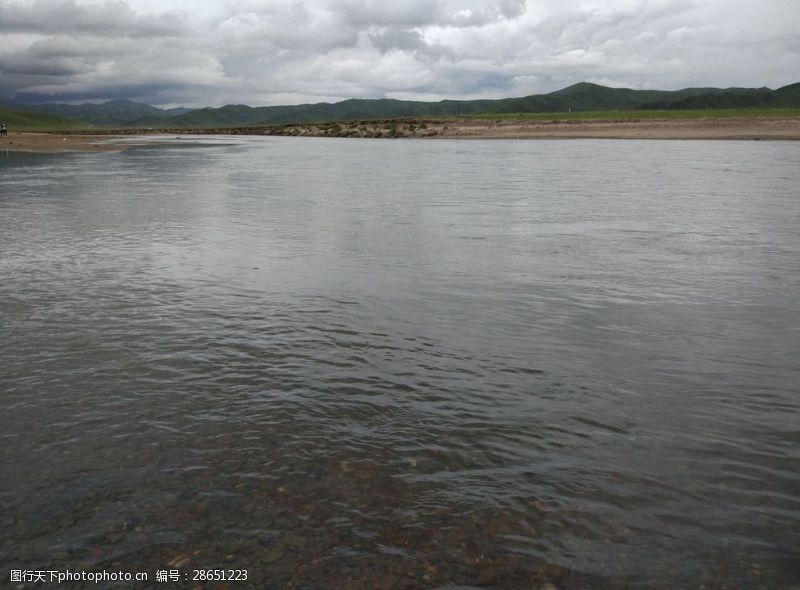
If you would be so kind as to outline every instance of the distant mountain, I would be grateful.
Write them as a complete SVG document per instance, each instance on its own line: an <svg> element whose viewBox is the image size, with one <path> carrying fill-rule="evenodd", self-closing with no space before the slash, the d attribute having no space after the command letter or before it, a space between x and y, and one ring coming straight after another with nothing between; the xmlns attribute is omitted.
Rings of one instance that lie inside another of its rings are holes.
<svg viewBox="0 0 800 590"><path fill-rule="evenodd" d="M704 89L705 92L693 94L677 100L659 100L643 105L643 108L654 109L683 110L688 109L716 109L769 108L774 98L776 91L766 88L753 89L745 88L730 88L726 89Z"/></svg>
<svg viewBox="0 0 800 590"><path fill-rule="evenodd" d="M127 126L133 121L144 118L157 119L166 118L183 115L191 110L186 108L169 109L165 110L149 105L128 100L120 99L97 104L89 103L74 105L59 103L49 103L29 105L13 104L14 108L23 108L27 110L52 114L77 119L93 125L102 126Z"/></svg>
<svg viewBox="0 0 800 590"><path fill-rule="evenodd" d="M78 119L99 126L173 128L202 128L271 125L349 120L487 114L543 113L654 109L705 109L800 108L800 83L773 90L766 88L691 88L675 91L641 90L608 87L584 82L550 93L509 99L425 102L384 99L351 99L338 102L281 106L255 107L244 105L228 105L218 108L187 109L183 108L166 110L127 100L115 100L100 104L69 105L65 104L27 105L27 109Z"/></svg>
<svg viewBox="0 0 800 590"><path fill-rule="evenodd" d="M22 130L38 130L36 129L49 130L64 129L85 127L85 123L75 119L49 114L9 108L0 105L0 122L6 123L11 131Z"/></svg>
<svg viewBox="0 0 800 590"><path fill-rule="evenodd" d="M487 100L424 102L387 99L351 99L340 102L266 107L251 107L244 105L229 105L219 108L198 109L170 119L145 119L135 122L143 126L210 127L244 126L335 121L339 120L396 118L400 117L449 116L480 114L529 113L583 111L658 109L755 108L800 107L800 83L775 90L766 89L743 89L691 88L675 91L639 90L606 87L589 83L580 83L552 93L518 98Z"/></svg>
<svg viewBox="0 0 800 590"><path fill-rule="evenodd" d="M799 82L781 88L773 92L773 97L771 100L771 106L778 108L791 108L800 106L800 82Z"/></svg>

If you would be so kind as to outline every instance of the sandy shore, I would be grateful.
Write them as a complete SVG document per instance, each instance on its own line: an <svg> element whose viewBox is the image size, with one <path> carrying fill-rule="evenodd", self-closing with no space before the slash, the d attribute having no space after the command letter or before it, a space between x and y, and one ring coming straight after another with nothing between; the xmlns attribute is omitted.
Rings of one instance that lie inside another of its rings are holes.
<svg viewBox="0 0 800 590"><path fill-rule="evenodd" d="M643 139L783 140L800 140L800 118L790 117L751 117L747 118L720 118L614 121L591 120L577 121L500 121L460 120L446 126L438 137L473 138L567 139L573 138Z"/></svg>
<svg viewBox="0 0 800 590"><path fill-rule="evenodd" d="M341 122L335 123L245 127L218 129L178 129L130 130L100 133L85 131L74 131L59 133L39 133L13 132L7 137L0 138L0 151L58 152L73 151L104 152L122 151L131 145L124 142L104 143L105 140L150 134L191 135L197 134L216 135L257 135L315 137L473 139L694 139L717 140L800 140L800 117L774 116L733 118L651 119L618 121L604 120L535 120L513 119L497 121L474 119L421 119Z"/></svg>
<svg viewBox="0 0 800 590"><path fill-rule="evenodd" d="M11 132L7 137L0 137L0 151L19 151L47 153L77 151L88 152L111 152L124 150L127 146L123 144L107 144L97 143L110 139L120 139L116 135L78 135L70 133L65 134L45 133Z"/></svg>
<svg viewBox="0 0 800 590"><path fill-rule="evenodd" d="M606 120L599 119L573 120L537 120L513 119L503 120L459 119L416 119L340 122L320 124L305 124L196 130L161 130L166 133L198 133L209 134L376 138L439 138L462 139L568 139L591 138L618 139L697 139L722 140L800 140L800 117L782 116L759 116L757 117L674 119Z"/></svg>

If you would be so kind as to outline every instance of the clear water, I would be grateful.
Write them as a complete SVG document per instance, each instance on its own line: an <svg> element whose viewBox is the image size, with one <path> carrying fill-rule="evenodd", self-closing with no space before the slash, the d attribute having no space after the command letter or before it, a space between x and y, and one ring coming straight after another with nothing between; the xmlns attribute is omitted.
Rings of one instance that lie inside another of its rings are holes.
<svg viewBox="0 0 800 590"><path fill-rule="evenodd" d="M265 138L201 139L111 154L29 155L0 153L0 495L0 564L8 569L117 569L148 572L168 568L248 568L248 580L228 587L321 588L520 587L785 587L800 583L800 146L783 142L583 141L410 141Z"/></svg>

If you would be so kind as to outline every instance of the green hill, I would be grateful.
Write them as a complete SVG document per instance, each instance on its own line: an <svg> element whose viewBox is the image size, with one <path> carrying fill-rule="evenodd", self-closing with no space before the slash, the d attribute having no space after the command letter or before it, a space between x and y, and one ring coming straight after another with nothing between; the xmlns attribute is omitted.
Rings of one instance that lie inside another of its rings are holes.
<svg viewBox="0 0 800 590"><path fill-rule="evenodd" d="M191 110L183 108L165 110L149 105L128 100L121 99L98 103L87 103L74 105L59 103L48 103L32 105L15 105L30 111L47 113L80 120L96 126L128 126L134 121L145 118L158 119L181 115Z"/></svg>
<svg viewBox="0 0 800 590"><path fill-rule="evenodd" d="M46 130L69 129L87 127L84 122L69 118L50 114L8 108L0 105L0 122L6 123L10 131L25 130Z"/></svg>
<svg viewBox="0 0 800 590"><path fill-rule="evenodd" d="M217 127L319 122L343 120L487 114L497 114L617 111L624 110L723 109L800 107L800 83L774 91L769 89L741 89L691 88L675 91L639 90L606 87L589 83L580 83L555 92L518 98L487 100L424 102L387 99L352 99L339 102L267 107L250 107L243 105L228 105L224 107L199 109L170 119L139 121L152 126L172 125L178 127Z"/></svg>
<svg viewBox="0 0 800 590"><path fill-rule="evenodd" d="M137 121L136 123L148 123L153 125L174 124L178 126L193 126L197 127L212 126L234 126L251 124L259 121L263 118L259 113L261 109L243 105L227 105L220 108L206 108L194 110L182 115L165 120L161 119L151 119Z"/></svg>
<svg viewBox="0 0 800 590"><path fill-rule="evenodd" d="M794 108L800 106L800 82L786 86L774 91L773 95L772 106L780 108Z"/></svg>
<svg viewBox="0 0 800 590"><path fill-rule="evenodd" d="M656 111L800 108L800 83L773 90L766 88L689 88L675 91L641 90L608 87L584 82L550 93L509 99L425 102L388 99L348 99L340 102L261 107L242 105L227 105L219 108L183 109L164 110L131 101L117 100L99 104L70 105L58 104L40 104L27 109L78 119L100 126L171 128L198 128L235 127L352 120L471 115L498 116L516 114L584 112Z"/></svg>
<svg viewBox="0 0 800 590"><path fill-rule="evenodd" d="M682 110L709 109L725 109L770 108L775 92L767 88L754 89L740 88L730 88L725 90L710 89L706 92L695 94L675 101L661 100L646 104L642 108L653 109Z"/></svg>

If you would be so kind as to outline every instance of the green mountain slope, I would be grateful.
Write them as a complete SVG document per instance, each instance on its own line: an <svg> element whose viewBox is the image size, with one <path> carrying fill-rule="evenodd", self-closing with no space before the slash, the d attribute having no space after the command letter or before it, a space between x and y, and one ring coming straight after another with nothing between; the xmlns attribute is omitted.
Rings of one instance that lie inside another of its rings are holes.
<svg viewBox="0 0 800 590"><path fill-rule="evenodd" d="M800 83L775 91L767 89L742 89L690 88L676 91L636 90L621 88L611 88L589 83L580 83L564 89L547 94L508 99L459 101L447 100L433 103L387 99L351 99L340 102L252 108L242 105L229 105L218 109L210 108L200 109L174 118L157 120L150 119L146 122L153 126L170 124L179 127L243 126L294 123L323 122L341 120L484 114L539 113L556 112L655 109L696 109L800 107Z"/></svg>
<svg viewBox="0 0 800 590"><path fill-rule="evenodd" d="M655 109L682 110L711 109L769 108L774 92L767 88L754 89L736 88L731 88L722 90L711 89L707 92L695 94L681 99L672 101L666 100L660 100L645 104L642 108Z"/></svg>
<svg viewBox="0 0 800 590"><path fill-rule="evenodd" d="M128 100L120 99L97 104L89 103L74 105L59 103L49 103L23 106L27 110L52 114L77 119L96 126L127 126L132 122L144 118L158 119L178 116L190 111L190 109L175 109L165 110L149 105Z"/></svg>
<svg viewBox="0 0 800 590"><path fill-rule="evenodd" d="M775 108L800 108L800 83L773 90L766 88L691 88L675 91L641 90L608 87L584 82L550 93L509 99L425 102L388 99L350 99L339 102L265 107L252 107L245 105L227 105L221 108L181 109L164 110L131 101L120 100L99 104L84 105L44 104L28 108L83 120L98 126L118 126L164 128L202 128L271 125L365 119L471 115L493 115L538 113L649 110L685 110Z"/></svg>
<svg viewBox="0 0 800 590"><path fill-rule="evenodd" d="M771 106L782 108L793 108L800 107L800 82L786 86L774 91L773 98Z"/></svg>
<svg viewBox="0 0 800 590"><path fill-rule="evenodd" d="M27 130L51 130L78 128L87 127L84 122L69 118L50 114L8 108L0 105L0 122L6 123L10 131Z"/></svg>

